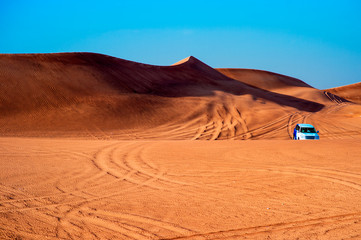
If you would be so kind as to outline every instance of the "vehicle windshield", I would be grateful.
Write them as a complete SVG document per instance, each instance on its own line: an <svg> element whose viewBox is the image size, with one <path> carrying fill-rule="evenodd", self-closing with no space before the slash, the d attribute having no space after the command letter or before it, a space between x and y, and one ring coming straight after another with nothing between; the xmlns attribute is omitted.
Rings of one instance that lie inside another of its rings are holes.
<svg viewBox="0 0 361 240"><path fill-rule="evenodd" d="M301 133L316 133L316 132L315 128L301 128Z"/></svg>

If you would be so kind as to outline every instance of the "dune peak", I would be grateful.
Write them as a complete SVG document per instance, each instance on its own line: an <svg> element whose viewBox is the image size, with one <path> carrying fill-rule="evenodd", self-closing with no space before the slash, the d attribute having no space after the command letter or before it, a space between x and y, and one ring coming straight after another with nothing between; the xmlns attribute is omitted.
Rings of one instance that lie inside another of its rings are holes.
<svg viewBox="0 0 361 240"><path fill-rule="evenodd" d="M193 56L188 56L190 57L187 57L173 64L172 65L172 66L176 65L180 65L187 62L191 62L196 61L201 62L201 61Z"/></svg>
<svg viewBox="0 0 361 240"><path fill-rule="evenodd" d="M144 64L95 53L57 53L55 54L0 54L0 126L0 134L8 136L65 136L74 134L87 136L111 132L127 138L134 138L127 134L132 132L139 134L150 129L167 124L177 127L184 125L181 129L189 128L189 132L185 135L181 131L177 137L173 133L166 137L168 130L159 131L158 137L186 139L229 139L268 138L261 136L270 131L277 131L278 139L290 137L290 128L284 129L278 128L268 130L264 133L250 134L248 129L258 129L260 122L267 124L276 117L286 113L293 117L294 111L308 112L316 115L312 120L317 119L317 111L322 113L323 107L336 107L345 100L310 86L298 79L266 71L243 69L215 69L191 55L172 66L159 66ZM361 106L351 105L340 113L359 117ZM356 102L359 91L342 92ZM204 122L206 131L202 127L196 135L191 135L199 122ZM359 134L359 129L352 124L349 131ZM264 112L272 112L266 118ZM241 120L245 115L248 120ZM234 126L229 131L227 126ZM144 139L151 135L144 134ZM339 117L334 115L332 121ZM208 125L216 126L208 129ZM357 88L353 85L351 90Z"/></svg>

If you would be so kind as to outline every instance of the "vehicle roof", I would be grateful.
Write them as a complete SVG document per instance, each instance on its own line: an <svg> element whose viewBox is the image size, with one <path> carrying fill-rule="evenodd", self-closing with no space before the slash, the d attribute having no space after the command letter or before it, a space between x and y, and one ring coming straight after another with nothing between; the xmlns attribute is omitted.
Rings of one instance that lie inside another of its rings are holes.
<svg viewBox="0 0 361 240"><path fill-rule="evenodd" d="M301 127L306 127L315 128L310 124L296 124L299 125Z"/></svg>

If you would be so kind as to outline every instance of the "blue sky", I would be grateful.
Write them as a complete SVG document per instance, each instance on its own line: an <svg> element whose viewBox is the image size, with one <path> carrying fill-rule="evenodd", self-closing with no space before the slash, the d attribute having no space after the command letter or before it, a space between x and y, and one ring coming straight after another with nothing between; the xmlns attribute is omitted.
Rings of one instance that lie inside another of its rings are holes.
<svg viewBox="0 0 361 240"><path fill-rule="evenodd" d="M320 89L361 82L361 0L345 0L335 1L331 0L245 1L195 1L155 1L105 1L40 1L2 0L0 4L0 53L29 53L74 52L82 51L102 53L129 60L156 65L169 65L192 54L212 67L228 67L261 69L275 72L298 78Z"/></svg>

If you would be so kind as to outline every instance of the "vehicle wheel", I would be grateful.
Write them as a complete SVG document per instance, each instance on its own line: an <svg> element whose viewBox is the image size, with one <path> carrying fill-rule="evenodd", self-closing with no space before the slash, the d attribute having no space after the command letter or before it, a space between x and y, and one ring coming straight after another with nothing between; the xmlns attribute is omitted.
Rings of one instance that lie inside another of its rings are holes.
<svg viewBox="0 0 361 240"><path fill-rule="evenodd" d="M298 136L297 140L300 140Z"/></svg>

